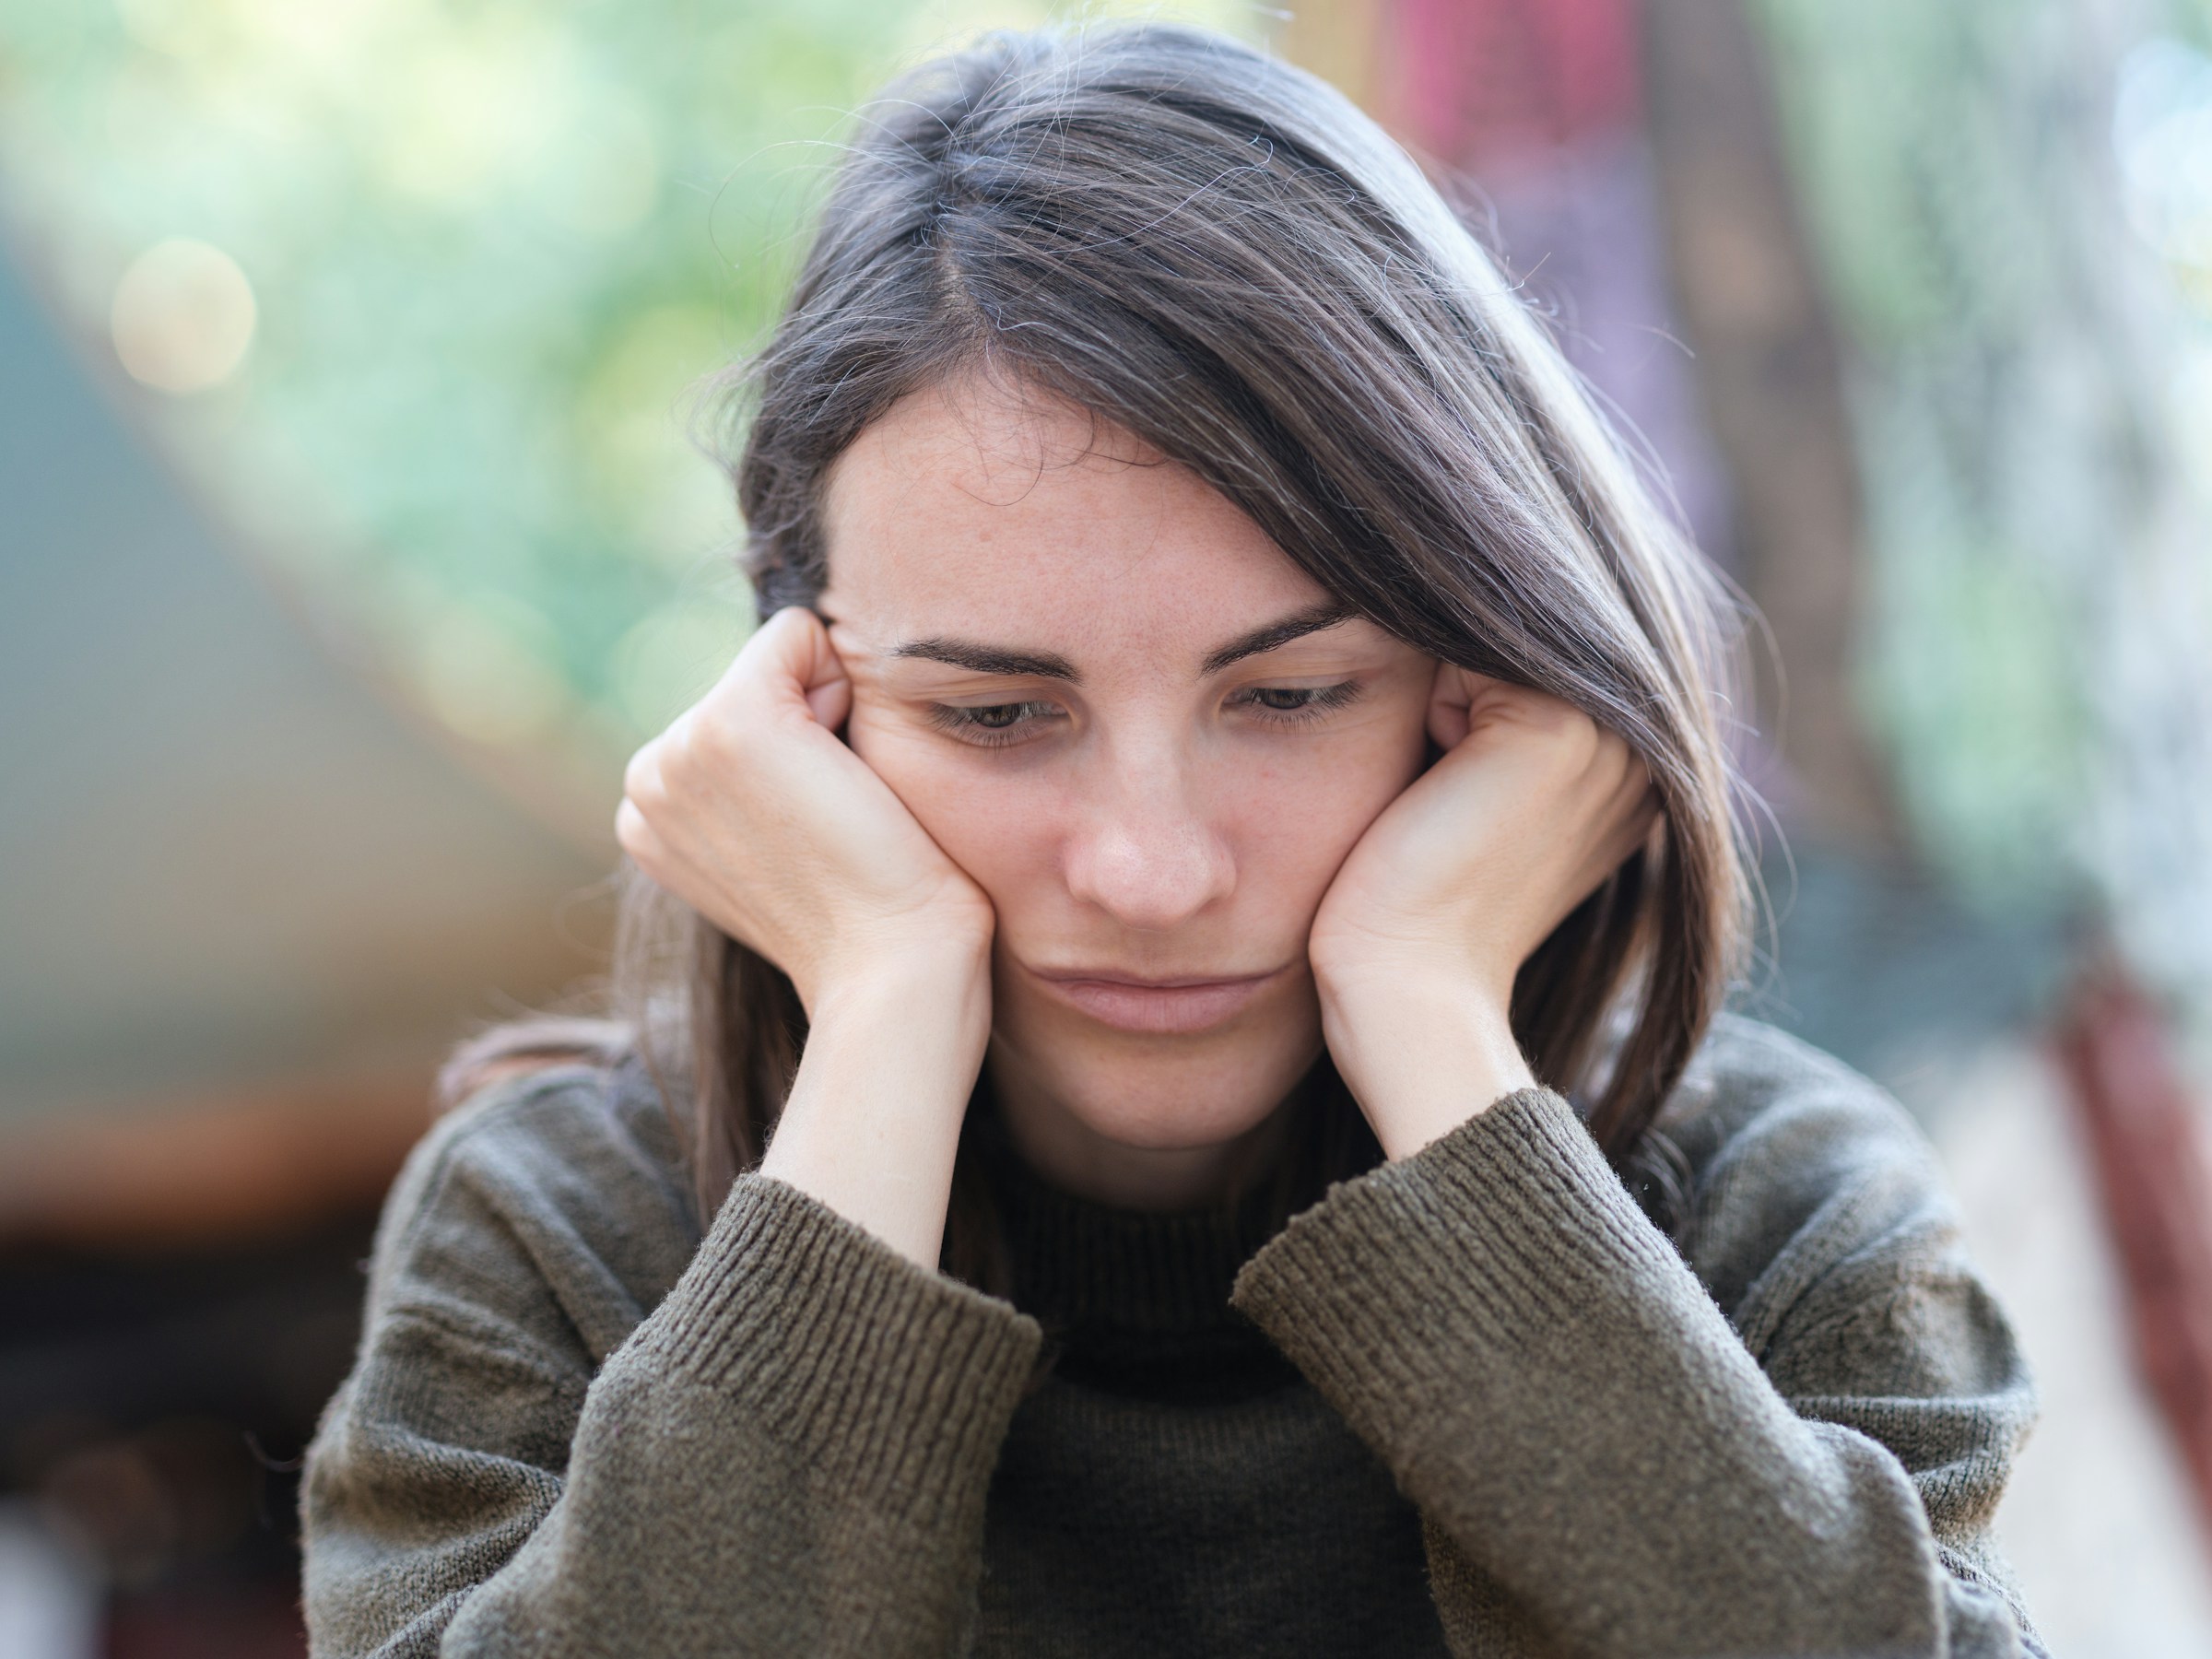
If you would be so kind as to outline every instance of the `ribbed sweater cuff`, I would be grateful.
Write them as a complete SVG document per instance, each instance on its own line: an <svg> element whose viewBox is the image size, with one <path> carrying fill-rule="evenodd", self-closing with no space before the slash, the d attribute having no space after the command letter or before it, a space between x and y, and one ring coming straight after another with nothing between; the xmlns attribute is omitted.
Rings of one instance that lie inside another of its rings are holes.
<svg viewBox="0 0 2212 1659"><path fill-rule="evenodd" d="M689 1269L656 1314L657 1347L672 1367L730 1397L732 1405L800 1451L820 1482L933 1525L981 1494L1035 1361L1042 1333L1011 1305L914 1264L815 1199L784 1182L750 1174L739 1179Z"/></svg>
<svg viewBox="0 0 2212 1659"><path fill-rule="evenodd" d="M1335 1186L1243 1266L1231 1298L1373 1443L1400 1441L1414 1418L1448 1401L1464 1408L1469 1354L1500 1359L1559 1347L1568 1326L1605 1299L1594 1293L1653 1272L1672 1277L1681 1266L1615 1177L1569 1103L1547 1088L1512 1093L1415 1155Z"/></svg>

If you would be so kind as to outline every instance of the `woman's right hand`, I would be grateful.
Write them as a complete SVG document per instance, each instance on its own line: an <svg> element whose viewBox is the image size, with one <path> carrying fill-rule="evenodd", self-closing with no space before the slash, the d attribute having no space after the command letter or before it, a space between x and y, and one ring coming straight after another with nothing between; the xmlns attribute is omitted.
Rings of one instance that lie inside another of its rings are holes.
<svg viewBox="0 0 2212 1659"><path fill-rule="evenodd" d="M797 1187L928 1268L936 1265L961 1122L989 1036L993 910L983 891L942 852L883 781L834 735L850 711L851 684L818 618L794 606L766 621L711 692L632 759L617 822L618 839L643 872L724 932L776 964L792 979L810 1020L804 1055L760 1171Z"/></svg>
<svg viewBox="0 0 2212 1659"><path fill-rule="evenodd" d="M984 893L941 851L884 782L835 735L850 710L851 684L819 618L795 606L778 612L758 629L714 688L631 759L616 822L618 840L643 873L724 932L776 964L791 978L811 1017L824 994L917 949L988 950L994 917Z"/></svg>

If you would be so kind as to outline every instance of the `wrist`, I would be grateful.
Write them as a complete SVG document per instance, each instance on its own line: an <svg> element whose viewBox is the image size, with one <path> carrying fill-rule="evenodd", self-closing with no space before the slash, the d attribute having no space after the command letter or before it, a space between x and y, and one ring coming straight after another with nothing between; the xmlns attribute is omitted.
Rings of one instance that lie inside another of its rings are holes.
<svg viewBox="0 0 2212 1659"><path fill-rule="evenodd" d="M875 939L850 951L848 959L820 967L807 1008L810 1030L850 1024L878 1025L887 1018L899 1025L919 1025L972 1035L979 1044L987 1036L990 1015L990 934L949 927L920 930L910 939Z"/></svg>
<svg viewBox="0 0 2212 1659"><path fill-rule="evenodd" d="M886 952L862 968L825 982L809 1011L809 1029L798 1072L760 1166L763 1174L796 1186L927 1269L936 1265L961 1124L989 1038L992 1013L987 947L947 937L931 945Z"/></svg>
<svg viewBox="0 0 2212 1659"><path fill-rule="evenodd" d="M1498 1100L1535 1082L1510 1028L1510 993L1462 966L1456 972L1441 965L1407 964L1394 971L1317 976L1325 1039L1335 1065L1391 1160L1406 1159L1487 1109Z"/></svg>
<svg viewBox="0 0 2212 1659"><path fill-rule="evenodd" d="M804 982L793 974L811 1025L851 1006L880 1007L912 996L941 1009L971 1003L978 987L987 990L995 917L987 905L932 907L866 925L848 924L825 936L806 967Z"/></svg>

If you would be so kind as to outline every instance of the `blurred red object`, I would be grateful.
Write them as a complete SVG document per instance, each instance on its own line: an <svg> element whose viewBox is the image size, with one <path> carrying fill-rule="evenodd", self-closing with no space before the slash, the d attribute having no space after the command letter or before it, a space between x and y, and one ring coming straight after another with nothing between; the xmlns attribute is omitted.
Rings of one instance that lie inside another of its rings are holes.
<svg viewBox="0 0 2212 1659"><path fill-rule="evenodd" d="M227 1589L171 1590L123 1598L109 1616L103 1659L305 1659L309 1648L295 1598L283 1590L257 1585Z"/></svg>
<svg viewBox="0 0 2212 1659"><path fill-rule="evenodd" d="M2124 1281L2138 1363L2183 1454L2212 1543L2212 1173L2200 1117L2176 1063L2163 1011L2116 959L2106 955L2081 979L2059 1024L2056 1047L2092 1152L2107 1221Z"/></svg>
<svg viewBox="0 0 2212 1659"><path fill-rule="evenodd" d="M1459 166L1561 144L1592 131L1630 127L1640 117L1638 0L1397 0L1393 15L1401 49L1394 118L1418 145Z"/></svg>

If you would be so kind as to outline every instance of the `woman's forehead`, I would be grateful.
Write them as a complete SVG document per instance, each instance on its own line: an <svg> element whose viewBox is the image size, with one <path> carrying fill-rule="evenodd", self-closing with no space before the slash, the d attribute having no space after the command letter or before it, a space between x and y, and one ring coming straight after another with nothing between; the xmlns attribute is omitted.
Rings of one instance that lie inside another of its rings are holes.
<svg viewBox="0 0 2212 1659"><path fill-rule="evenodd" d="M1079 637L1144 635L1160 642L1222 634L1326 603L1329 596L1245 514L1186 467L1163 458L1128 432L1062 401L971 383L911 395L864 431L830 472L823 506L829 578L823 609L888 648L893 639L989 629Z"/></svg>
<svg viewBox="0 0 2212 1659"><path fill-rule="evenodd" d="M1158 450L1127 428L1033 383L978 369L934 382L900 399L866 427L831 470L832 482L858 459L873 465L956 474L964 484L995 501L1018 498L1040 473L1077 465L1145 467L1165 460Z"/></svg>

